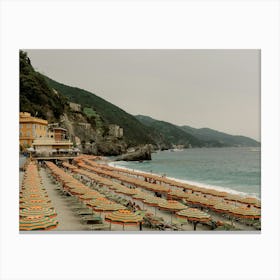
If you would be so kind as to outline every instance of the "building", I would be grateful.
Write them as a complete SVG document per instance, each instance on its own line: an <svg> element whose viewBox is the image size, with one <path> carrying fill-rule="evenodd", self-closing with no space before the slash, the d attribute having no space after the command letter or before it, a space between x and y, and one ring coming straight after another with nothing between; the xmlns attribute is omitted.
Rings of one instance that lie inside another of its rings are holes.
<svg viewBox="0 0 280 280"><path fill-rule="evenodd" d="M81 110L81 105L76 103L70 102L69 103L70 107L73 111L80 112Z"/></svg>
<svg viewBox="0 0 280 280"><path fill-rule="evenodd" d="M34 140L33 145L32 145L34 149L37 156L39 155L44 156L48 156L72 152L73 144L70 140L62 140L60 141L53 138L44 137L46 138L38 138Z"/></svg>
<svg viewBox="0 0 280 280"><path fill-rule="evenodd" d="M46 137L47 135L48 126L48 122L47 120L39 119L41 118L32 117L30 113L26 112L20 112L20 120L19 118L20 127L19 131L20 135L20 145L23 147L30 147L32 144L35 138L39 138Z"/></svg>
<svg viewBox="0 0 280 280"><path fill-rule="evenodd" d="M119 126L114 124L110 124L109 127L109 136L116 138L122 138L123 136L123 128L122 128Z"/></svg>
<svg viewBox="0 0 280 280"><path fill-rule="evenodd" d="M63 128L59 127L55 127L54 129L53 127L53 132L55 141L63 141L67 139L67 130Z"/></svg>

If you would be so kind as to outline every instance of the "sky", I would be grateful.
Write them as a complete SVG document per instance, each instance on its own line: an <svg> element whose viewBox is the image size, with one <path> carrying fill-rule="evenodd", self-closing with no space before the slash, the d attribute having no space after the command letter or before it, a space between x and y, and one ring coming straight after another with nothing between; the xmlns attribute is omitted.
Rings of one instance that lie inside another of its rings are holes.
<svg viewBox="0 0 280 280"><path fill-rule="evenodd" d="M244 135L260 141L260 77L261 73L260 64L260 50L125 50L45 50L26 50L33 66L36 70L61 83L85 89L114 104L131 114L136 115L141 114L178 125L187 125L197 128L207 127L234 135Z"/></svg>

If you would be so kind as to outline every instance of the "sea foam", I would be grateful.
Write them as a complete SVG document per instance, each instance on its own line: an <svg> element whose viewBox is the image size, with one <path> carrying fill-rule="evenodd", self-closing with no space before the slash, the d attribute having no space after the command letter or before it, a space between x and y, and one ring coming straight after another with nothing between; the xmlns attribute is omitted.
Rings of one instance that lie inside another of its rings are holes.
<svg viewBox="0 0 280 280"><path fill-rule="evenodd" d="M232 194L238 195L244 197L248 197L248 196L257 198L259 199L260 198L257 193L250 193L242 192L231 189L227 187L220 186L207 184L199 182L188 180L175 178L173 177L166 176L166 178L179 182L184 183L195 186L210 189L214 189L214 190L226 192ZM116 162L109 162L108 165L112 167L116 167L124 170L128 170L138 172L155 175L157 176L161 176L161 174L153 173L151 172L134 169L122 166L121 163L125 164L126 162L119 161L118 163Z"/></svg>

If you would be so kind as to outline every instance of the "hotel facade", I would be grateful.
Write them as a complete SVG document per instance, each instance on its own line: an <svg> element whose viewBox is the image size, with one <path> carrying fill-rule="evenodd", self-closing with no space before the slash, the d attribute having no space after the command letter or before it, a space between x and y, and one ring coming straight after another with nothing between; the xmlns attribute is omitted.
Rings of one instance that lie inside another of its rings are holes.
<svg viewBox="0 0 280 280"><path fill-rule="evenodd" d="M47 136L48 126L48 122L47 120L39 119L41 118L32 117L30 113L26 112L20 112L20 116L19 120L20 128L19 130L20 134L20 145L23 147L31 147L33 142L36 138L43 138Z"/></svg>

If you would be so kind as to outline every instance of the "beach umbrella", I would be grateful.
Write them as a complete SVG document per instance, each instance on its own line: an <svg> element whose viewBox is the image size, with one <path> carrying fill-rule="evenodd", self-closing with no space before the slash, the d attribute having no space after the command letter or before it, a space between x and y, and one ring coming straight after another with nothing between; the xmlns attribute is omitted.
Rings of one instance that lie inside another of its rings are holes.
<svg viewBox="0 0 280 280"><path fill-rule="evenodd" d="M147 196L144 200L143 202L148 205L151 206L153 206L155 209L155 216L156 214L156 209L159 205L161 202L165 202L167 200L158 197L152 196Z"/></svg>
<svg viewBox="0 0 280 280"><path fill-rule="evenodd" d="M187 208L176 213L177 216L182 218L186 218L188 221L192 221L194 225L194 230L196 230L196 227L197 223L202 222L207 222L211 220L211 216L208 214L195 208Z"/></svg>
<svg viewBox="0 0 280 280"><path fill-rule="evenodd" d="M43 203L41 204L50 203L51 201L50 199L46 197L42 198L38 198L38 199L27 196L27 197L22 198L20 199L20 203L27 203L34 204L38 204Z"/></svg>
<svg viewBox="0 0 280 280"><path fill-rule="evenodd" d="M139 192L135 189L131 189L127 187L122 186L115 190L116 193L121 193L127 195L133 195L138 193Z"/></svg>
<svg viewBox="0 0 280 280"><path fill-rule="evenodd" d="M207 203L208 199L207 201L207 198L201 195L194 194L190 194L189 196L185 198L186 201L191 203L192 204L196 204L201 205L199 204Z"/></svg>
<svg viewBox="0 0 280 280"><path fill-rule="evenodd" d="M254 207L259 208L260 210L261 206L261 201L258 201L255 205L254 203Z"/></svg>
<svg viewBox="0 0 280 280"><path fill-rule="evenodd" d="M37 216L28 216L19 220L19 227L20 231L39 230L50 230L56 228L58 224L58 222L56 219L42 216L43 215L39 215Z"/></svg>
<svg viewBox="0 0 280 280"><path fill-rule="evenodd" d="M151 197L153 196L144 192L141 191L137 193L132 195L132 198L137 200L144 201L146 198Z"/></svg>
<svg viewBox="0 0 280 280"><path fill-rule="evenodd" d="M20 217L35 216L41 216L53 218L57 215L54 209L49 208L45 208L38 206L34 206L32 207L31 207L23 209L20 210Z"/></svg>
<svg viewBox="0 0 280 280"><path fill-rule="evenodd" d="M207 200L201 203L200 201L200 203L201 205L206 207L211 208L217 204L221 203L221 199L217 198L208 198L210 199L205 199Z"/></svg>
<svg viewBox="0 0 280 280"><path fill-rule="evenodd" d="M259 209L255 209L251 207L237 207L235 208L230 210L230 214L231 213L235 216L242 218L249 219L260 219L261 215L261 213Z"/></svg>
<svg viewBox="0 0 280 280"><path fill-rule="evenodd" d="M126 209L126 207L120 204L111 202L104 202L97 205L98 206L93 206L93 209L98 212L106 212L110 211L110 212L119 210Z"/></svg>
<svg viewBox="0 0 280 280"><path fill-rule="evenodd" d="M54 209L54 208L51 203L47 202L31 202L30 201L26 202L20 203L19 207L20 209L24 209L28 208L35 207L39 206L45 208Z"/></svg>
<svg viewBox="0 0 280 280"><path fill-rule="evenodd" d="M123 226L123 231L125 225L136 225L142 222L143 221L143 217L142 216L130 211L131 210L117 210L119 211L115 211L105 216L105 221L111 222L110 223L111 226L111 223L116 224L122 224Z"/></svg>
<svg viewBox="0 0 280 280"><path fill-rule="evenodd" d="M90 200L98 198L104 197L104 195L96 191L90 191L84 194L79 196L80 199L85 200Z"/></svg>
<svg viewBox="0 0 280 280"><path fill-rule="evenodd" d="M168 196L173 197L171 198L176 198L181 199L188 198L190 195L190 193L182 191L183 190L176 190L172 189L168 192Z"/></svg>
<svg viewBox="0 0 280 280"><path fill-rule="evenodd" d="M174 212L188 208L187 207L187 206L175 200L167 200L160 202L159 205L158 205L160 209L165 210L171 212L171 224L172 222L172 216L173 212Z"/></svg>
<svg viewBox="0 0 280 280"><path fill-rule="evenodd" d="M213 207L213 210L217 212L224 213L228 213L236 207L229 203L220 202L222 203L215 204Z"/></svg>
<svg viewBox="0 0 280 280"><path fill-rule="evenodd" d="M100 204L104 203L105 201L105 203L108 202L106 203L111 202L105 197L101 197L93 200L87 201L86 200L86 204L87 206L92 208L99 205Z"/></svg>
<svg viewBox="0 0 280 280"><path fill-rule="evenodd" d="M259 204L260 204L260 201L257 199L253 197L247 197L240 199L240 202L244 204L254 205Z"/></svg>
<svg viewBox="0 0 280 280"><path fill-rule="evenodd" d="M242 198L241 196L234 194L229 194L223 198L225 199L223 200L230 201L234 201L236 205L236 202L240 201Z"/></svg>

